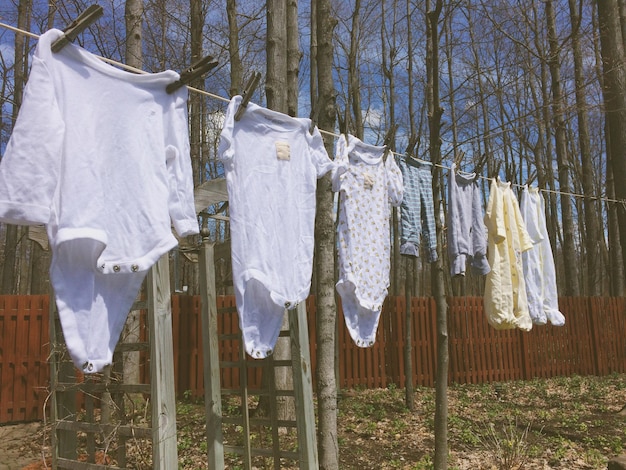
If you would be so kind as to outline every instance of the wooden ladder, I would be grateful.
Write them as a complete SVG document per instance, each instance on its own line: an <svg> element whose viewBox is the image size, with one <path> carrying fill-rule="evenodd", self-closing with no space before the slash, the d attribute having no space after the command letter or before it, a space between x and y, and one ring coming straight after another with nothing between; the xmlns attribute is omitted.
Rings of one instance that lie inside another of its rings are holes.
<svg viewBox="0 0 626 470"><path fill-rule="evenodd" d="M305 303L301 303L296 309L288 311L289 330L281 332L282 337L288 336L291 341L291 360L281 360L271 357L261 360L250 359L245 353L240 332L236 335L239 345L239 359L231 362L219 361L219 345L221 341L234 339L218 335L218 315L227 312L218 310L216 300L214 261L214 245L204 236L200 251L200 286L202 298L202 318L205 394L208 454L208 467L217 470L225 469L225 453L239 455L246 470L252 469L254 457L273 457L273 468L281 469L281 459L297 460L300 470L317 470L318 466L310 355ZM220 389L220 367L239 367L240 387L236 390ZM279 420L277 414L276 399L281 396L295 397L296 420ZM290 367L293 373L293 390L275 390L274 375L277 367ZM252 417L248 406L250 399L256 396L269 398L269 417ZM249 389L248 384L248 370L262 366L265 374L269 374L265 381L267 385L264 389ZM295 428L297 432L297 452L281 448L279 428ZM241 445L223 445L223 429L225 425L237 426L241 435ZM241 413L235 416L223 416L222 400L226 400L238 395ZM262 447L254 444L252 435L262 428L271 438L271 446Z"/></svg>

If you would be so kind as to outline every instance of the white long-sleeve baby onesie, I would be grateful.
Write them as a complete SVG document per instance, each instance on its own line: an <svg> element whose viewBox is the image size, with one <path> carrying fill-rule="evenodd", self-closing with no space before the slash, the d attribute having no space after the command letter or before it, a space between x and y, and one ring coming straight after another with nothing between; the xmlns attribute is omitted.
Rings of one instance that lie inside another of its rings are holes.
<svg viewBox="0 0 626 470"><path fill-rule="evenodd" d="M531 188L524 186L520 202L520 210L530 236L533 242L533 247L522 254L524 273L529 310L533 323L541 325L545 324L549 321L553 325L562 327L565 323L565 317L558 309L558 297L554 259L547 231L544 199L538 188Z"/></svg>
<svg viewBox="0 0 626 470"><path fill-rule="evenodd" d="M126 72L106 64L84 49L69 43L58 53L51 53L51 44L63 33L51 29L40 37L17 121L0 165L0 221L14 224L46 224L53 255L50 272L63 332L72 361L86 373L97 372L112 361L112 356L129 311L148 269L177 243L171 231L171 222L181 236L199 233L194 204L186 109L187 91L183 88L170 96L164 89L179 77L175 71L141 75Z"/></svg>
<svg viewBox="0 0 626 470"><path fill-rule="evenodd" d="M367 347L374 344L382 306L388 292L390 264L390 240L389 233L390 205L399 206L403 199L404 186L400 169L391 155L383 161L385 147L369 145L350 135L341 135L336 144L335 160L337 167L333 173L333 190L340 193L340 205L337 231L338 243L339 278L336 288L341 297L343 313L348 330L353 340L358 346Z"/></svg>
<svg viewBox="0 0 626 470"><path fill-rule="evenodd" d="M504 329L519 328L526 331L532 329L532 322L529 312L523 272L522 257L522 252L529 250L532 246L532 242L529 236L522 218L517 200L511 188L510 182L504 182L494 179L490 187L490 194L485 217L485 221L488 232L488 259L491 269L486 278L484 300L484 308L488 322L495 328Z"/></svg>
<svg viewBox="0 0 626 470"><path fill-rule="evenodd" d="M218 153L225 170L229 199L233 282L238 313L246 352L254 358L264 358L272 353L279 333L285 309L292 309L307 298L310 290L313 261L317 179L332 169L333 163L326 152L320 132L316 127L310 134L310 119L296 118L249 103L239 121L235 121L234 116L241 102L241 96L235 96L229 104L221 134Z"/></svg>

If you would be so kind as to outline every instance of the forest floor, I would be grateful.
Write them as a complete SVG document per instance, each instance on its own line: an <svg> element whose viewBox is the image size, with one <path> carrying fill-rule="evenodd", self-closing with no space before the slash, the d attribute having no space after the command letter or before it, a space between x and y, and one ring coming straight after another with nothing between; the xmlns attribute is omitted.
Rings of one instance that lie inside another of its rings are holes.
<svg viewBox="0 0 626 470"><path fill-rule="evenodd" d="M606 469L608 459L626 452L626 375L614 375L607 377L574 377L480 385L453 385L448 390L448 426L449 470L461 470ZM404 389L393 388L369 390L346 390L341 393L338 405L339 469L387 469L424 470L433 468L435 395L432 388L416 388L414 396L415 411L406 409ZM37 470L50 467L49 450L49 429L41 423L0 426L0 470ZM199 470L207 468L204 411L204 404L191 400L181 400L177 407L178 455L179 469ZM147 440L126 443L129 459L126 467L141 470L150 469L150 444ZM234 425L224 425L224 443L232 445L241 441L242 429ZM281 433L281 447L294 451L298 445L294 432ZM251 432L254 447L268 446L268 438L263 430L254 428ZM267 457L255 457L252 464L256 470L274 469L273 460ZM226 454L227 469L234 470L244 469L237 455ZM226 400L223 404L224 412L238 412L238 403ZM296 469L298 465L285 459L280 468ZM105 460L100 452L99 461Z"/></svg>

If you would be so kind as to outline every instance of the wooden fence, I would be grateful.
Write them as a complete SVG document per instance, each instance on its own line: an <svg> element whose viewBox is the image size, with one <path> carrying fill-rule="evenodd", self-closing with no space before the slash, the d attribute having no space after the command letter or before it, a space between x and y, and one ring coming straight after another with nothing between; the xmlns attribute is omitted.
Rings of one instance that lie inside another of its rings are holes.
<svg viewBox="0 0 626 470"><path fill-rule="evenodd" d="M43 415L43 407L48 393L49 367L47 360L49 353L49 327L48 296L0 296L0 423L35 420L41 419Z"/></svg>
<svg viewBox="0 0 626 470"><path fill-rule="evenodd" d="M560 298L560 308L566 318L565 327L536 326L529 333L518 330L496 330L487 324L480 297L448 298L449 376L452 383L482 383L577 375L606 375L612 373L626 373L626 298ZM48 296L0 296L0 423L42 419L49 375L48 356ZM402 296L386 300L374 346L366 349L356 347L349 336L341 313L338 314L338 350L340 388L379 388L394 384L401 387L405 386L404 359L405 300ZM203 374L200 313L200 296L174 296L172 302L176 393L203 397ZM436 310L433 298L412 298L412 347L414 385L433 386L436 367ZM218 297L220 345L220 361L235 361L242 355L240 342L236 337L239 330L234 297ZM312 368L316 363L316 343L315 300L312 296L307 302ZM225 388L238 386L240 377L234 369L224 368L221 372L222 383ZM252 389L260 385L262 368L249 368L247 380ZM147 374L150 366L144 360L143 373Z"/></svg>

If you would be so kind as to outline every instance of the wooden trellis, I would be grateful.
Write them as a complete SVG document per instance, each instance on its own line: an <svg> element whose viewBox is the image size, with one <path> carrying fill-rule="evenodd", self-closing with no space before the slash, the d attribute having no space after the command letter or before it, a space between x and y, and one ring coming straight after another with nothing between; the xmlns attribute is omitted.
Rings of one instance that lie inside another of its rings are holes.
<svg viewBox="0 0 626 470"><path fill-rule="evenodd" d="M149 336L145 342L118 343L111 369L102 374L81 379L67 356L57 314L50 314L52 417L53 467L76 470L108 468L125 468L128 462L127 445L131 439L151 440L152 468L162 470L178 468L170 290L168 256L163 256L147 276L147 301L134 303L133 310L147 310ZM262 361L249 359L243 350L243 343L240 337L241 351L237 363L220 364L218 328L213 245L204 231L199 258L202 317L208 469L217 470L225 469L225 452L240 455L245 468L251 470L253 459L258 456L273 458L274 468L280 469L282 459L297 461L300 469L311 470L318 468L310 357L305 302L289 312L289 331L281 332L281 336L289 336L291 343L291 360L269 358ZM122 379L123 353L132 351L148 351L150 363L150 384L124 384ZM196 190L196 208L227 200L224 180L216 180L204 184ZM149 395L151 426L139 425L134 422L135 413L129 408L127 396L133 394ZM240 388L236 391L222 389L220 381L220 365L237 366L241 372ZM275 403L278 396L294 396L297 420L278 420ZM270 412L267 418L251 418L247 401L253 395L269 397ZM246 379L249 367L262 367L269 376L266 390L249 390ZM274 371L279 367L289 367L293 374L293 390L276 390L274 386ZM281 448L278 428L295 428L297 432L297 451ZM226 446L223 440L223 426L227 423L236 423L241 429L241 444ZM240 397L241 413L238 417L223 416L222 400L234 393ZM265 427L271 437L271 446L261 449L253 443L251 430ZM84 455L78 456L78 448L86 450Z"/></svg>
<svg viewBox="0 0 626 470"><path fill-rule="evenodd" d="M273 468L280 469L283 458L298 462L299 469L313 470L318 468L318 463L312 386L311 365L305 303L301 303L296 309L288 311L289 331L281 332L282 336L289 335L291 342L291 360L279 360L271 357L260 361L247 358L243 348L243 342L239 334L240 351L238 361L220 363L219 347L221 339L218 334L218 312L216 300L214 257L214 245L208 240L208 231L203 231L203 238L199 256L200 284L202 299L202 318L206 422L208 452L208 468L218 470L225 469L225 452L240 456L245 469L251 470L254 456L269 457L273 459ZM205 207L228 200L224 180L212 180L196 189L196 199ZM221 389L220 368L225 365L238 367L240 371L240 385L237 391ZM280 421L277 415L276 398L282 395L295 397L296 420ZM247 382L248 367L264 367L264 372L270 375L265 390L249 390ZM270 412L268 417L262 418L251 417L248 406L251 395L268 396ZM274 386L274 372L277 367L289 367L293 374L293 390L276 390ZM297 431L297 452L281 448L279 427L295 427ZM223 439L223 427L227 424L234 424L241 429L241 444L225 446ZM222 406L222 400L235 394L239 397L241 414L235 416L224 416ZM252 442L252 427L267 429L272 442L267 448L260 448Z"/></svg>
<svg viewBox="0 0 626 470"><path fill-rule="evenodd" d="M116 349L113 364L102 373L91 376L80 377L68 357L54 302L50 301L51 378L52 464L55 469L85 470L126 468L128 464L127 448L134 441L145 448L144 441L151 441L151 464L153 469L166 470L178 468L172 336L171 306L168 256L164 255L147 274L147 300L133 304L133 310L147 310L148 336L147 341L130 343L120 342ZM132 351L148 351L150 362L150 384L123 384L123 353ZM142 414L131 408L140 404L128 396L149 396L150 400L144 403L150 410L151 426L137 422Z"/></svg>

